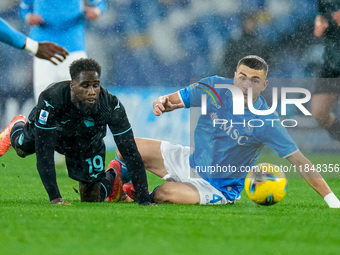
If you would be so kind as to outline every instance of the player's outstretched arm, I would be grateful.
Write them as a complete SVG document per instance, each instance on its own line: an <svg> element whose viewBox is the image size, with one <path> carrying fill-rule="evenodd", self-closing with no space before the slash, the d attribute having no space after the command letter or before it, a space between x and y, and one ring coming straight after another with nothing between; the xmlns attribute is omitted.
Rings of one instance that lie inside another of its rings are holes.
<svg viewBox="0 0 340 255"><path fill-rule="evenodd" d="M125 162L134 187L136 192L138 203L141 205L151 205L151 199L149 195L148 188L147 175L146 177L145 167L141 156L137 148L134 138L132 130L119 135L113 136L118 149L123 158Z"/></svg>
<svg viewBox="0 0 340 255"><path fill-rule="evenodd" d="M37 161L37 169L39 173L42 182L49 197L50 202L53 204L57 204L63 201L57 184L55 167L54 158L54 150L57 138L56 137L56 132L53 128L52 130L40 128L37 124L36 127L36 137L39 138L35 140L36 155Z"/></svg>
<svg viewBox="0 0 340 255"><path fill-rule="evenodd" d="M325 201L329 206L331 208L340 208L340 202L331 190L328 185L320 174L314 168L310 161L299 151L298 151L288 157L287 158L291 164L292 164L298 169L300 174L307 182L311 187L323 197Z"/></svg>
<svg viewBox="0 0 340 255"><path fill-rule="evenodd" d="M153 112L156 116L160 116L162 113L172 111L179 108L183 108L184 107L184 103L181 100L177 92L176 92L169 95L163 96L160 97L153 102Z"/></svg>
<svg viewBox="0 0 340 255"><path fill-rule="evenodd" d="M29 52L39 58L48 60L57 66L57 61L61 62L65 59L68 54L67 50L60 46L50 42L45 42L39 43L31 38L27 37L22 33L16 30L12 27L4 20L0 18L0 41L18 49L23 49Z"/></svg>

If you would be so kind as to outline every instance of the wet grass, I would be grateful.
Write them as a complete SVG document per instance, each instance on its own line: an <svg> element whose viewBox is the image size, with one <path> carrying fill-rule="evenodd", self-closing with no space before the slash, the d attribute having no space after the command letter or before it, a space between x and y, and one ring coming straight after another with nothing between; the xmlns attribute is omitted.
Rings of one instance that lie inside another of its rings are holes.
<svg viewBox="0 0 340 255"><path fill-rule="evenodd" d="M298 178L290 179L287 196L278 204L266 207L253 204L243 192L241 201L233 205L223 206L159 205L155 207L141 207L134 203L79 203L78 184L67 176L65 165L57 168L59 186L64 199L73 204L69 206L49 204L48 198L35 167L34 155L25 159L18 158L11 149L0 161L0 254L12 255L21 254L135 254L338 254L340 249L339 235L340 223L340 209L329 209L323 199L310 188L304 180ZM337 160L338 155L309 155L310 160L327 163ZM340 197L340 179L332 178L327 181L335 193ZM159 179L149 175L149 183L151 189L160 183ZM260 158L260 161L273 162L273 155L267 154ZM114 153L109 153L108 159L113 157Z"/></svg>

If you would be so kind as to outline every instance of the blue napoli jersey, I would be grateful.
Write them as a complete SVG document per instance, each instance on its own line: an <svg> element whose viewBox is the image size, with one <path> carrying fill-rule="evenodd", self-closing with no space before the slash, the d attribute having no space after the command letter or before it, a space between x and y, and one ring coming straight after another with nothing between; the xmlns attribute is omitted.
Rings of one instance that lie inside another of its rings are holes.
<svg viewBox="0 0 340 255"><path fill-rule="evenodd" d="M213 186L222 192L228 200L234 200L239 197L241 192L244 187L244 180L248 171L255 163L264 145L268 145L276 150L280 157L286 157L292 154L298 150L297 146L281 123L277 114L275 113L268 115L255 115L247 108L244 109L244 115L233 115L233 105L232 94L230 90L225 88L215 88L215 84L226 84L233 85L233 81L219 76L213 76L204 79L179 91L179 94L186 108L195 107L201 107L202 101L202 94L207 94L207 98L206 115L200 115L195 129L194 138L195 147L193 153L189 159L190 166L198 172L202 178L206 180ZM260 95L253 105L256 110L264 110L268 109L265 99ZM221 102L215 93L210 88L214 88L221 100Z"/></svg>
<svg viewBox="0 0 340 255"><path fill-rule="evenodd" d="M0 41L5 43L18 49L23 49L25 45L26 36L23 34L17 31L9 25L6 21L1 18L0 19Z"/></svg>
<svg viewBox="0 0 340 255"><path fill-rule="evenodd" d="M22 0L20 6L20 15L24 20L28 14L39 14L45 21L45 23L38 26L33 26L31 30L30 37L35 40L40 42L43 41L50 41L56 43L65 48L70 52L79 51L85 51L84 5L83 0L46 0L42 1L36 0ZM103 13L106 8L106 4L105 0L89 0L93 6L99 8Z"/></svg>

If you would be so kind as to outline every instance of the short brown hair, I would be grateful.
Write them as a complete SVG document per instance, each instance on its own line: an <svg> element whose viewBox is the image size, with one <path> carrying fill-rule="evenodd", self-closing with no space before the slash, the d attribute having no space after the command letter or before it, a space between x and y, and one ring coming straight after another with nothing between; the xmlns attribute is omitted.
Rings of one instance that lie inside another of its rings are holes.
<svg viewBox="0 0 340 255"><path fill-rule="evenodd" d="M267 75L269 69L268 65L265 60L258 56L254 55L249 55L247 56L242 58L238 63L237 68L241 65L244 65L252 69L259 70L263 70Z"/></svg>

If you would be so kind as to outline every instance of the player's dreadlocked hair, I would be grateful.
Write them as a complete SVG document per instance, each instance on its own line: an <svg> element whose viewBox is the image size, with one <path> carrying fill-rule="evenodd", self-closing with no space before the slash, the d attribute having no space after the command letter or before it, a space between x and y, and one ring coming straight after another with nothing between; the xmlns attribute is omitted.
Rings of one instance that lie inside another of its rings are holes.
<svg viewBox="0 0 340 255"><path fill-rule="evenodd" d="M98 62L91 58L82 58L72 62L69 68L70 73L71 77L72 80L76 79L82 71L94 71L98 73L98 74L100 78L101 72L101 67Z"/></svg>
<svg viewBox="0 0 340 255"><path fill-rule="evenodd" d="M268 65L265 60L258 56L254 55L248 55L240 60L238 63L237 68L241 65L244 65L252 69L259 70L264 70L266 74L268 73L268 69L269 69Z"/></svg>

